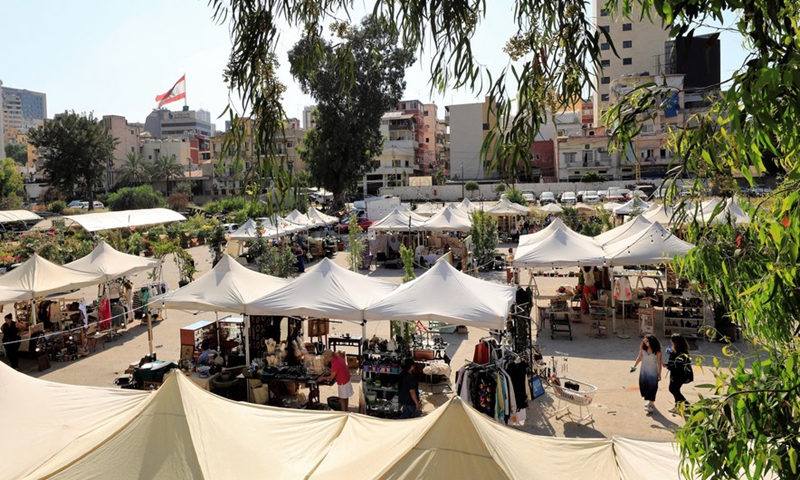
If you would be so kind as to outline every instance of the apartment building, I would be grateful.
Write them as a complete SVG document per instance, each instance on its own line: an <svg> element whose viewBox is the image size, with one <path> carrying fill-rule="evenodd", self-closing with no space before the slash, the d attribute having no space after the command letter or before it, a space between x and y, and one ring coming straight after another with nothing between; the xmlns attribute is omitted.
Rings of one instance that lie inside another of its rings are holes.
<svg viewBox="0 0 800 480"><path fill-rule="evenodd" d="M449 125L450 135L450 162L449 179L459 181L499 179L499 175L495 170L487 169L486 165L491 163L492 158L488 158L486 163L482 162L481 149L484 139L490 130L496 123L496 118L490 110L491 99L487 98L484 102L446 106L445 122Z"/></svg>
<svg viewBox="0 0 800 480"><path fill-rule="evenodd" d="M0 102L2 106L1 119L3 144L10 143L12 136L18 133L26 134L29 129L42 125L47 117L46 94L17 88L2 86L0 90Z"/></svg>
<svg viewBox="0 0 800 480"><path fill-rule="evenodd" d="M106 183L108 187L112 187L116 182L116 173L125 163L129 153L140 154L143 141L142 134L144 131L144 124L140 123L129 123L124 116L114 115L106 115L102 117L101 121L111 136L118 140L114 153L113 164L108 166L106 170Z"/></svg>

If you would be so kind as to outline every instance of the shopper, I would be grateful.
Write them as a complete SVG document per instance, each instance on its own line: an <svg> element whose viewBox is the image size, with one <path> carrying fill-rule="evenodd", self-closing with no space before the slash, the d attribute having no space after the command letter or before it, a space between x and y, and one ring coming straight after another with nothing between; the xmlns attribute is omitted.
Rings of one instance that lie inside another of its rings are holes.
<svg viewBox="0 0 800 480"><path fill-rule="evenodd" d="M583 289L581 299L581 311L584 313L589 313L590 309L590 302L597 296L595 272L594 267L586 266L582 268L583 284Z"/></svg>
<svg viewBox="0 0 800 480"><path fill-rule="evenodd" d="M640 363L642 364L639 377L639 385L640 393L646 402L644 407L648 414L655 410L655 400L659 383L661 379L662 359L661 349L659 341L654 335L650 334L645 336L641 344L638 355L635 362L630 371L634 372Z"/></svg>
<svg viewBox="0 0 800 480"><path fill-rule="evenodd" d="M303 250L296 241L293 245L293 252L296 257L296 266L299 273L304 273L305 268L304 263L304 252Z"/></svg>
<svg viewBox="0 0 800 480"><path fill-rule="evenodd" d="M201 344L201 353L198 358L198 365L204 365L206 366L211 364L212 356L216 355L216 351L210 348L210 342L207 340L203 340Z"/></svg>
<svg viewBox="0 0 800 480"><path fill-rule="evenodd" d="M344 412L348 411L349 398L355 393L351 383L351 376L343 355L340 353L335 353L327 348L323 353L323 357L325 361L330 363L330 372L319 377L319 381L324 381L335 380L338 388L338 395L340 403L340 410Z"/></svg>
<svg viewBox="0 0 800 480"><path fill-rule="evenodd" d="M421 414L421 406L418 380L412 372L415 364L413 358L407 358L403 360L401 377L399 383L398 398L401 409L400 419L419 417Z"/></svg>
<svg viewBox="0 0 800 480"><path fill-rule="evenodd" d="M689 354L688 342L680 333L676 333L671 336L671 342L668 361L667 368L670 373L669 390L674 397L675 405L669 412L676 413L682 404L687 406L688 402L681 392L682 385L687 381L687 369L691 369L691 358Z"/></svg>
<svg viewBox="0 0 800 480"><path fill-rule="evenodd" d="M24 322L14 322L12 314L10 313L5 316L5 320L2 326L3 342L6 357L9 359L10 365L13 369L19 370L18 360L19 356L18 351L19 351L21 338L19 332L19 328L26 328Z"/></svg>

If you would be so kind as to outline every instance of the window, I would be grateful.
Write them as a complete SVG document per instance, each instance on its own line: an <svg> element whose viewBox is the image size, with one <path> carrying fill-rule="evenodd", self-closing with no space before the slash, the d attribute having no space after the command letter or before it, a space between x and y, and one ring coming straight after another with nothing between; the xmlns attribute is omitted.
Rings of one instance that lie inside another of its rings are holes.
<svg viewBox="0 0 800 480"><path fill-rule="evenodd" d="M570 153L565 153L563 154L565 163L568 165L576 163L576 159L577 153L573 152L568 152Z"/></svg>
<svg viewBox="0 0 800 480"><path fill-rule="evenodd" d="M632 58L628 57L629 58L623 58L623 65L632 65Z"/></svg>
<svg viewBox="0 0 800 480"><path fill-rule="evenodd" d="M537 161L541 160L541 155L539 153L535 153L534 155L534 159Z"/></svg>
<svg viewBox="0 0 800 480"><path fill-rule="evenodd" d="M287 148L293 148L293 142L287 142Z"/></svg>
<svg viewBox="0 0 800 480"><path fill-rule="evenodd" d="M134 153L135 153L135 147L131 147L131 152Z"/></svg>
<svg viewBox="0 0 800 480"><path fill-rule="evenodd" d="M652 124L643 124L641 128L641 133L653 133L654 131L654 125Z"/></svg>
<svg viewBox="0 0 800 480"><path fill-rule="evenodd" d="M601 50L608 50L610 49L610 45L607 43L601 43Z"/></svg>
<svg viewBox="0 0 800 480"><path fill-rule="evenodd" d="M401 167L402 165L402 160L393 160L392 162L392 166L395 167Z"/></svg>
<svg viewBox="0 0 800 480"><path fill-rule="evenodd" d="M601 84L609 84L610 82L610 77L602 77L601 80Z"/></svg>
<svg viewBox="0 0 800 480"><path fill-rule="evenodd" d="M602 60L601 62L601 66L604 67L610 67L610 60Z"/></svg>
<svg viewBox="0 0 800 480"><path fill-rule="evenodd" d="M427 111L424 111L424 116L429 116L429 111L425 110Z"/></svg>
<svg viewBox="0 0 800 480"><path fill-rule="evenodd" d="M601 94L601 101L607 102L608 100L609 102L609 94Z"/></svg>
<svg viewBox="0 0 800 480"><path fill-rule="evenodd" d="M609 12L608 9L607 9L604 8L600 10L600 16L603 17L608 16Z"/></svg>
<svg viewBox="0 0 800 480"><path fill-rule="evenodd" d="M608 33L610 30L610 26L604 25L606 26L601 26L599 27L600 31Z"/></svg>
<svg viewBox="0 0 800 480"><path fill-rule="evenodd" d="M425 140L426 143L430 143L429 140L429 139L427 136Z"/></svg>
<svg viewBox="0 0 800 480"><path fill-rule="evenodd" d="M482 128L484 131L488 131L489 129L489 125L488 123L484 123L482 124Z"/></svg>
<svg viewBox="0 0 800 480"><path fill-rule="evenodd" d="M623 48L632 48L632 41L630 40L625 40L627 41L623 41Z"/></svg>
<svg viewBox="0 0 800 480"><path fill-rule="evenodd" d="M624 23L623 26L623 31L631 31L632 29L632 23Z"/></svg>

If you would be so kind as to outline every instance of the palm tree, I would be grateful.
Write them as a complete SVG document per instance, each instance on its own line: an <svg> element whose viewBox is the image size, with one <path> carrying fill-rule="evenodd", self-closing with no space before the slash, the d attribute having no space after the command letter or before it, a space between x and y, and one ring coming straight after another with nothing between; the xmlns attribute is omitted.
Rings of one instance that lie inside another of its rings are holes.
<svg viewBox="0 0 800 480"><path fill-rule="evenodd" d="M117 173L119 178L118 183L129 185L140 185L150 181L150 172L144 158L140 155L134 152L129 152L126 157L125 163L120 167Z"/></svg>
<svg viewBox="0 0 800 480"><path fill-rule="evenodd" d="M170 156L156 156L151 168L151 180L156 181L165 181L167 188L167 196L169 196L171 192L171 182L179 178L183 178L183 167L177 160L174 154Z"/></svg>

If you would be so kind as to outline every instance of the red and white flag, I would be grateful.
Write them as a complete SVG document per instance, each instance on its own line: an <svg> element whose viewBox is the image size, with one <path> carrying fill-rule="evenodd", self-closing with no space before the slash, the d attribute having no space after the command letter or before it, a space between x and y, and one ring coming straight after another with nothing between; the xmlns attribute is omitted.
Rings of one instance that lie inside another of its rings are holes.
<svg viewBox="0 0 800 480"><path fill-rule="evenodd" d="M171 103L177 101L186 97L185 81L185 74L176 82L170 90L163 94L156 97L155 100L158 104L159 108L166 104Z"/></svg>

